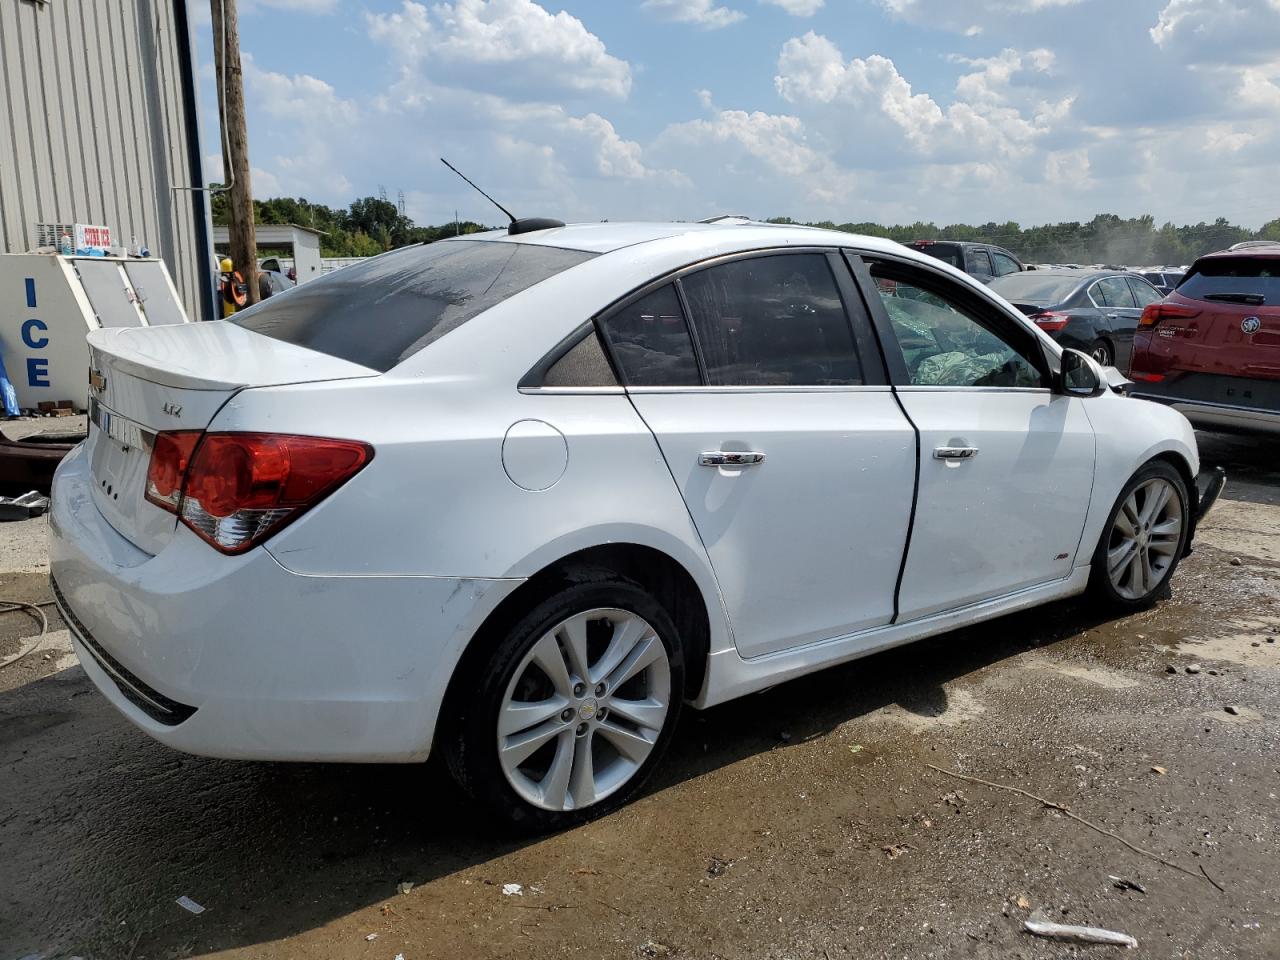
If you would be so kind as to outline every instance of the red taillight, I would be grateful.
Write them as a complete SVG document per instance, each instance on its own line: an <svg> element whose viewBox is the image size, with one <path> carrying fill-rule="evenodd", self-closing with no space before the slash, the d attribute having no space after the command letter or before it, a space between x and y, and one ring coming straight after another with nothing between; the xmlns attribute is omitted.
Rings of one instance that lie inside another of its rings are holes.
<svg viewBox="0 0 1280 960"><path fill-rule="evenodd" d="M158 434L149 471L148 499L173 512L200 537L225 554L243 553L304 513L365 466L373 456L372 446L356 441L280 434L240 433L196 433L187 447L189 432ZM157 497L168 487L170 492L163 501L151 496L151 475L157 476ZM186 449L186 455L178 460L171 451ZM183 469L175 474L172 464L180 463Z"/></svg>
<svg viewBox="0 0 1280 960"><path fill-rule="evenodd" d="M1056 311L1043 311L1031 316L1032 321L1043 330L1051 333L1061 331L1067 324L1071 318L1069 314Z"/></svg>
<svg viewBox="0 0 1280 960"><path fill-rule="evenodd" d="M190 461L191 455L201 436L201 431L175 431L157 433L148 467L145 496L149 501L172 513L178 512L183 483Z"/></svg>
<svg viewBox="0 0 1280 960"><path fill-rule="evenodd" d="M1146 373L1130 369L1129 378L1134 381L1149 382L1162 382L1166 377L1162 374Z"/></svg>
<svg viewBox="0 0 1280 960"><path fill-rule="evenodd" d="M1176 304L1158 302L1150 304L1145 307L1138 324L1139 328L1156 326L1160 321L1167 319L1189 319L1199 316L1201 310Z"/></svg>

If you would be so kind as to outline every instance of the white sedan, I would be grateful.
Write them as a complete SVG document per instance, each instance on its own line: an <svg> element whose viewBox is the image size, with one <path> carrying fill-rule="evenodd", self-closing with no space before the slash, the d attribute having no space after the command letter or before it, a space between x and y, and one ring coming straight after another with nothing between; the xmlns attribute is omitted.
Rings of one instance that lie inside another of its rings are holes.
<svg viewBox="0 0 1280 960"><path fill-rule="evenodd" d="M1122 611L1150 603L1171 577L1222 479L1199 490L1196 439L1181 413L1119 395L1115 373L1056 345L997 295L940 261L887 241L816 229L743 224L591 224L486 234L399 249L294 289L223 322L91 333L91 435L59 467L51 507L52 586L86 672L127 718L154 738L184 751L227 758L414 762L440 750L465 791L527 829L558 828L614 808L636 793L665 750L685 702L699 709L889 647L1087 590Z"/></svg>

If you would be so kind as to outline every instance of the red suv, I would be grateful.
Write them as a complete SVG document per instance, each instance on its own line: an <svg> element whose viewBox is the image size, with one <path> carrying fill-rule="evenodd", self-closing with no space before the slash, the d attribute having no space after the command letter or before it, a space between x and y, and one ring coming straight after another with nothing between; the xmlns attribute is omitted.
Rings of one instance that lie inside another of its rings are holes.
<svg viewBox="0 0 1280 960"><path fill-rule="evenodd" d="M1176 288L1162 301L1145 307L1135 336L1129 378L1135 382L1130 395L1173 405L1197 426L1212 429L1255 430L1280 433L1280 244L1258 244L1207 255L1196 261Z"/></svg>

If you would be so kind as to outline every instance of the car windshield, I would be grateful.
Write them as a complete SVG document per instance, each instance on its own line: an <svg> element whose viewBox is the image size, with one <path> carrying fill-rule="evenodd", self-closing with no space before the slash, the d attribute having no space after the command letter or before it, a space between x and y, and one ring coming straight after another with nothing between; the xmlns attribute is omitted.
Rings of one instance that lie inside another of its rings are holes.
<svg viewBox="0 0 1280 960"><path fill-rule="evenodd" d="M229 321L263 335L327 354L384 372L480 313L539 282L596 256L591 253L531 244L505 242L452 240L404 247L330 273L237 314Z"/></svg>
<svg viewBox="0 0 1280 960"><path fill-rule="evenodd" d="M1280 303L1280 259L1242 256L1206 259L1195 265L1177 288L1179 294L1192 299L1238 302L1255 305Z"/></svg>
<svg viewBox="0 0 1280 960"><path fill-rule="evenodd" d="M945 262L959 269L964 270L964 261L962 248L955 244L929 241L925 242L918 242L911 244L912 248Z"/></svg>
<svg viewBox="0 0 1280 960"><path fill-rule="evenodd" d="M1039 305L1050 305L1062 303L1081 282L1081 278L1072 276L1049 275L1036 271L1032 271L1008 275L995 279L989 288L1011 301L1031 303Z"/></svg>

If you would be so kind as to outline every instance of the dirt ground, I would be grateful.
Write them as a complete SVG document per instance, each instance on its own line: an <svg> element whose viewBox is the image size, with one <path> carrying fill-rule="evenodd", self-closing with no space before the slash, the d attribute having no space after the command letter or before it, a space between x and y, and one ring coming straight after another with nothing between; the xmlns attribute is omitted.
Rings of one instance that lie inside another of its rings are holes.
<svg viewBox="0 0 1280 960"><path fill-rule="evenodd" d="M669 758L642 799L599 823L535 841L511 840L471 811L437 768L244 764L183 757L147 739L117 715L78 668L57 618L40 650L0 673L0 960L28 957L427 958L1062 958L1117 951L1036 940L1021 929L1030 913L1127 932L1140 942L1132 957L1277 958L1280 938L1280 442L1201 436L1204 461L1227 466L1230 485L1165 599L1154 610L1117 622L1099 618L1082 602L1059 603L870 658L702 713L687 712ZM0 597L47 599L42 519L0 529ZM1058 803L1169 862L1163 865L1025 796L953 779L933 767L1012 785ZM0 659L34 633L29 618L0 615ZM197 916L174 903L184 895L206 908Z"/></svg>

